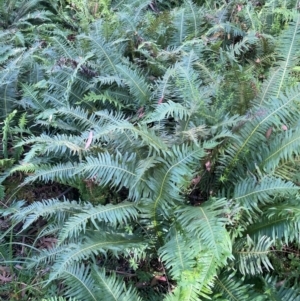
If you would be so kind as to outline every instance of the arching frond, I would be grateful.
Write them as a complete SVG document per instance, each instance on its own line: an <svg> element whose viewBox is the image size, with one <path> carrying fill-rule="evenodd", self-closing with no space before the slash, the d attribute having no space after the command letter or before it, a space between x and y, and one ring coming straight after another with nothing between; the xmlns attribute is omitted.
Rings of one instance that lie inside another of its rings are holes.
<svg viewBox="0 0 300 301"><path fill-rule="evenodd" d="M184 120L188 118L189 115L190 117L191 112L188 108L179 103L176 103L170 100L167 102L156 105L156 107L155 111L148 115L149 120L148 118L145 122L151 122L160 121L166 118L172 117L176 120L177 119Z"/></svg>
<svg viewBox="0 0 300 301"><path fill-rule="evenodd" d="M49 277L48 283L60 276L64 273L65 269L71 266L76 262L83 260L88 257L91 257L95 255L102 254L106 255L108 251L109 251L116 255L122 253L126 253L129 249L134 247L139 248L143 244L143 240L139 237L131 235L123 235L111 233L104 233L101 229L101 231L98 230L88 235L88 234L85 235L84 242L76 245L72 245L66 252L60 252L53 266L53 269Z"/></svg>
<svg viewBox="0 0 300 301"><path fill-rule="evenodd" d="M93 224L96 229L100 229L98 223L102 221L106 223L111 224L115 226L118 224L126 224L129 220L136 219L138 215L138 212L136 208L134 203L121 202L123 203L115 205L109 204L105 206L99 205L95 207L88 208L77 214L69 218L66 222L62 230L59 235L59 242L62 242L69 237L77 237L81 232L85 232L87 224L90 222Z"/></svg>
<svg viewBox="0 0 300 301"><path fill-rule="evenodd" d="M48 218L53 217L57 220L64 219L64 215L69 215L77 211L77 212L83 209L82 205L74 201L65 200L61 201L57 199L51 199L42 201L38 202L35 202L30 205L26 207L13 212L12 219L14 223L18 223L23 222L22 232L26 229L40 217Z"/></svg>
<svg viewBox="0 0 300 301"><path fill-rule="evenodd" d="M247 227L247 232L253 239L258 240L262 236L270 237L274 241L278 239L285 241L286 244L291 243L299 239L300 220L300 212L298 206L292 202L287 201L284 203L280 203L269 209L253 224Z"/></svg>
<svg viewBox="0 0 300 301"><path fill-rule="evenodd" d="M99 35L88 35L90 36L83 35L81 39L88 40L90 44L90 48L93 50L95 57L96 55L96 60L99 65L99 67L98 67L102 74L117 74L117 70L116 65L120 63L121 61L121 52L113 43L104 41L103 37Z"/></svg>
<svg viewBox="0 0 300 301"><path fill-rule="evenodd" d="M265 151L261 157L261 162L260 167L264 168L268 172L274 171L279 164L280 161L293 161L294 157L299 155L300 150L299 147L299 141L298 128L294 128L296 129L286 131L282 133L278 133L275 138L271 140L270 144L266 150L265 146Z"/></svg>
<svg viewBox="0 0 300 301"><path fill-rule="evenodd" d="M55 166L49 165L40 165L39 167L34 174L27 177L22 184L23 185L39 180L41 180L45 182L53 181L57 181L62 183L66 183L67 182L72 183L75 179L75 174L77 167L78 164L73 164L69 162L70 163L61 164L53 165Z"/></svg>
<svg viewBox="0 0 300 301"><path fill-rule="evenodd" d="M201 33L202 24L204 17L204 10L199 7L189 0L188 0L178 9L173 11L173 25L175 29L174 33L172 37L172 45L179 45L183 43L187 38L193 38L200 37Z"/></svg>
<svg viewBox="0 0 300 301"><path fill-rule="evenodd" d="M266 132L273 126L281 126L281 122L295 122L297 118L295 102L300 93L299 86L287 92L286 95L281 95L280 99L273 99L271 103L260 108L256 111L251 119L246 123L244 125L240 131L240 140L230 146L227 151L228 153L221 160L226 166L224 173L225 177L232 173L233 168L237 166L240 159L250 151L254 153L257 148L257 146L266 142Z"/></svg>
<svg viewBox="0 0 300 301"><path fill-rule="evenodd" d="M298 37L300 30L300 14L298 14L295 19L295 20L291 22L287 30L286 29L278 39L279 43L277 46L276 52L280 59L272 71L269 79L264 83L257 99L257 103L261 105L269 101L270 101L271 97L275 97L278 98L282 92L284 92L288 78L288 73L295 64L295 60L296 54L299 48L299 41Z"/></svg>
<svg viewBox="0 0 300 301"><path fill-rule="evenodd" d="M251 212L259 210L260 207L269 203L273 203L275 198L280 198L280 196L295 195L299 192L299 188L291 182L284 181L279 178L269 177L264 177L258 181L254 176L245 180L238 182L235 186L233 197L234 201L238 203L240 207L246 210Z"/></svg>
<svg viewBox="0 0 300 301"><path fill-rule="evenodd" d="M159 249L159 253L166 266L170 271L170 273L173 279L180 280L183 272L192 271L196 263L196 258L199 252L201 251L200 244L195 244L195 246L189 245L188 240L178 231L173 227L169 233L169 238L165 244Z"/></svg>
<svg viewBox="0 0 300 301"><path fill-rule="evenodd" d="M131 286L125 287L123 282L118 278L117 278L115 274L110 274L112 275L106 277L105 270L101 269L94 265L92 268L92 275L98 288L100 294L103 299L110 301L119 301L117 300L124 301L131 300L142 301L137 292L135 288Z"/></svg>

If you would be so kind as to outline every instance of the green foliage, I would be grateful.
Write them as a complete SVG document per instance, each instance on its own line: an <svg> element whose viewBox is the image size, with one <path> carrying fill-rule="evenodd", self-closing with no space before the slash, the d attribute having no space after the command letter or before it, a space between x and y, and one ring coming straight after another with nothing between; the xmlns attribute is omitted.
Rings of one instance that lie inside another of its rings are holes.
<svg viewBox="0 0 300 301"><path fill-rule="evenodd" d="M0 195L1 201L0 240L9 250L1 249L0 266L13 277L5 284L5 298L33 300L135 300L275 300L296 300L300 298L296 275L286 280L286 271L299 266L298 255L286 256L283 266L275 262L290 245L297 254L300 228L299 199L299 82L295 73L299 64L299 15L293 2L267 1L258 6L252 1L218 1L213 4L209 1L55 1L35 1L3 1L0 11L1 20L0 75L1 122ZM15 200L8 187L13 180L18 189L30 187L35 199ZM43 201L37 195L40 185L53 189ZM56 193L55 188L65 186L66 191ZM32 275L32 269L38 272L40 279ZM33 293L36 286L39 294Z"/></svg>

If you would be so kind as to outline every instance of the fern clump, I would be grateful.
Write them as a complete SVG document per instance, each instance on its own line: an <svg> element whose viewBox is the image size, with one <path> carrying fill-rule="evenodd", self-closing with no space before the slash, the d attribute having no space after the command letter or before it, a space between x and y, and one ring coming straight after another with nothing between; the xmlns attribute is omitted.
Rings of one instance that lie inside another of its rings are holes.
<svg viewBox="0 0 300 301"><path fill-rule="evenodd" d="M280 7L281 2L267 1L259 5L254 3L189 1L79 1L47 3L40 1L6 1L15 19L1 9L0 56L0 94L4 104L0 109L1 125L0 176L1 220L0 281L5 282L2 298L40 300L187 300L297 300L300 294L295 275L286 276L291 266L297 267L298 257L290 255L284 265L275 263L289 247L298 252L299 228L299 108L300 87L296 73L299 63L299 16L292 1Z"/></svg>

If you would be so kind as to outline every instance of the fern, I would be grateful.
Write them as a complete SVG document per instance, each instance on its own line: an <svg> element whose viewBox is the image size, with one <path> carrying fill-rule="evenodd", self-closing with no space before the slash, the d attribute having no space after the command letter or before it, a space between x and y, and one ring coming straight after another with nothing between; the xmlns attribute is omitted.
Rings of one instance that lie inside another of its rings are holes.
<svg viewBox="0 0 300 301"><path fill-rule="evenodd" d="M19 283L26 283L26 299L42 299L31 292L34 286L48 299L109 300L244 300L299 299L299 289L287 282L276 288L276 275L281 278L290 269L272 270L281 252L273 252L275 245L295 248L299 237L298 175L300 170L298 129L299 119L299 83L291 72L298 63L299 13L279 1L267 1L259 6L237 2L181 1L96 1L83 6L84 1L46 3L38 0L25 1L4 1L0 6L0 39L3 44L0 48L0 95L3 105L0 109L2 149L0 163L1 230L1 243L11 249L1 253L2 266L11 266L14 281L3 286L12 288L15 299L23 299ZM47 188L48 199L39 202ZM34 268L38 277L27 277ZM21 268L12 266L13 261L20 264Z"/></svg>

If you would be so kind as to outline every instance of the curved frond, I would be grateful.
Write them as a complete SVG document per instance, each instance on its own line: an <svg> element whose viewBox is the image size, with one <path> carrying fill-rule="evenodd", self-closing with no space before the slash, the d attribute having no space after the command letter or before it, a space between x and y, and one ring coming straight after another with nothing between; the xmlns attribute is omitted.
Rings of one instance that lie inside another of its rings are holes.
<svg viewBox="0 0 300 301"><path fill-rule="evenodd" d="M59 242L63 242L66 238L71 237L77 237L81 231L85 232L87 224L90 222L93 224L96 229L99 229L98 222L104 221L106 223L111 224L115 226L118 224L126 224L129 220L136 219L138 215L138 212L136 208L134 203L124 202L116 205L109 204L105 206L101 205L94 207L89 208L73 216L67 220L62 230L59 235Z"/></svg>
<svg viewBox="0 0 300 301"><path fill-rule="evenodd" d="M112 252L116 256L121 253L125 253L129 249L134 247L139 248L143 245L143 241L140 237L122 235L109 233L104 233L103 230L98 230L89 235L87 234L85 235L84 242L73 246L64 252L60 252L53 266L53 269L48 279L48 283L60 276L65 270L67 268L76 262L78 262L95 255L102 254L106 255L108 251Z"/></svg>
<svg viewBox="0 0 300 301"><path fill-rule="evenodd" d="M260 211L261 205L265 205L269 203L273 203L275 198L277 198L281 196L285 197L288 195L295 195L299 192L299 188L291 182L285 181L279 178L269 177L266 176L258 180L254 177L249 178L245 180L242 180L236 184L234 189L233 196L234 201L238 203L240 207L248 211Z"/></svg>
<svg viewBox="0 0 300 301"><path fill-rule="evenodd" d="M40 217L48 218L53 217L57 220L64 219L65 215L69 215L77 211L81 211L84 207L76 201L70 201L65 199L61 201L57 199L48 199L50 200L45 200L37 202L33 202L33 203L23 208L14 212L11 218L14 223L18 223L23 222L22 231L26 229L36 221Z"/></svg>
<svg viewBox="0 0 300 301"><path fill-rule="evenodd" d="M295 156L299 156L300 152L299 144L300 146L299 128L294 128L296 129L288 130L281 134L279 132L276 136L270 143L268 149L264 148L264 152L262 152L260 167L264 168L268 172L274 171L279 164L280 161L293 161Z"/></svg>
<svg viewBox="0 0 300 301"><path fill-rule="evenodd" d="M296 122L298 114L297 115L296 100L300 94L300 85L286 92L286 95L281 94L280 99L272 99L272 103L259 108L254 114L248 122L246 122L240 131L240 139L231 145L227 150L227 154L221 158L223 164L226 165L224 172L224 177L228 177L232 172L234 168L238 165L239 160L245 156L249 151L256 152L257 146L266 142L266 132L273 126L281 126L283 122L287 124Z"/></svg>
<svg viewBox="0 0 300 301"><path fill-rule="evenodd" d="M297 241L299 240L300 226L300 211L298 205L286 201L273 206L264 212L262 216L253 224L247 227L247 233L253 238L257 241L260 237L265 236L269 237L274 241L277 239L284 240L287 245L290 242Z"/></svg>
<svg viewBox="0 0 300 301"><path fill-rule="evenodd" d="M286 87L286 83L288 79L288 74L291 69L295 64L295 59L297 55L298 50L300 46L299 42L300 26L300 14L298 13L294 21L290 23L288 29L284 31L282 35L278 38L279 44L277 47L276 52L279 57L278 67L276 67L272 70L270 78L265 82L257 99L257 103L261 105L269 101L271 97L279 97Z"/></svg>
<svg viewBox="0 0 300 301"><path fill-rule="evenodd" d="M37 168L34 174L27 177L22 184L23 185L39 180L41 180L45 182L54 181L58 181L63 183L75 181L74 174L77 168L77 164L69 162L67 163L60 163L56 165L52 166L53 165L40 165L38 169Z"/></svg>
<svg viewBox="0 0 300 301"><path fill-rule="evenodd" d="M145 206L145 214L153 221L154 227L159 227L159 220L161 215L166 215L170 202L172 205L174 199L178 201L182 198L179 196L180 187L184 187L188 184L186 175L192 175L191 166L198 160L205 156L205 152L204 149L208 149L216 145L218 143L210 142L212 143L207 143L201 147L189 147L185 145L178 147L174 146L166 159L161 163L164 163L163 167L158 170L154 170L153 179L151 186L156 188L152 199L150 200L145 199L143 202L143 206Z"/></svg>
<svg viewBox="0 0 300 301"><path fill-rule="evenodd" d="M172 278L176 280L180 280L183 272L192 271L196 263L196 258L201 250L199 243L194 245L196 246L189 245L187 238L182 234L177 231L175 227L173 227L168 234L169 238L167 242L159 249L159 253L166 266L170 271Z"/></svg>

